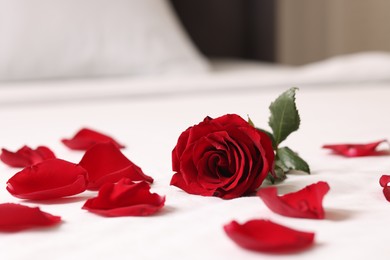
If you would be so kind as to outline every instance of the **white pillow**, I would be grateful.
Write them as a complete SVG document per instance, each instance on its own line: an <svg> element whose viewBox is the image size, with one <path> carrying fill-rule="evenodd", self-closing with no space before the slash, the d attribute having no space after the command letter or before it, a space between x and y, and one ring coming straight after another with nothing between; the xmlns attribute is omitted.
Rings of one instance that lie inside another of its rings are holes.
<svg viewBox="0 0 390 260"><path fill-rule="evenodd" d="M191 43L166 0L0 0L0 80L78 77L87 76L130 75L193 72L205 71L209 68L206 60L200 55Z"/></svg>

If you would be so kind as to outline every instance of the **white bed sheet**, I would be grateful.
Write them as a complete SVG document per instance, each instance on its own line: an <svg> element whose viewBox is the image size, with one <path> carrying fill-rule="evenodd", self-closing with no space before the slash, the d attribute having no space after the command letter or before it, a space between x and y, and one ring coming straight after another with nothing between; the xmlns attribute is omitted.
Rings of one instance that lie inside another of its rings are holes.
<svg viewBox="0 0 390 260"><path fill-rule="evenodd" d="M268 105L284 90L290 87L287 75L298 75L286 67L267 67L256 74L248 68L227 72L229 67L225 64L222 72L200 78L162 79L121 79L57 82L6 84L0 89L0 146L14 150L25 144L32 146L46 145L53 149L59 157L75 162L79 161L84 153L70 151L59 142L61 138L70 136L81 127L87 126L108 133L127 145L124 154L141 167L145 173L156 178L151 190L167 197L166 205L160 214L150 217L103 218L80 209L84 202L96 193L86 192L62 201L58 204L51 202L35 203L14 198L5 189L5 183L16 171L0 163L0 183L4 184L0 192L0 202L21 202L26 205L38 205L43 210L63 217L64 223L57 228L46 230L34 230L11 234L0 234L0 259L25 259L29 258L50 259L330 259L388 259L389 248L388 244L390 205L383 196L379 181L381 174L390 173L390 156L347 159L331 155L320 147L326 143L351 142L368 142L390 137L390 117L386 116L390 108L390 83L385 80L371 81L352 81L341 83L303 84L297 94L297 102L302 120L301 129L290 137L286 144L298 151L311 165L312 175L290 175L286 181L278 186L281 193L293 191L320 180L327 181L331 187L331 191L325 198L326 220L309 220L289 218L272 213L258 197L247 197L229 200L190 195L169 184L171 176L171 152L180 133L206 116L216 117L228 113L236 113L245 118L248 114L259 127L267 127L268 115ZM266 218L287 226L316 233L315 246L298 254L272 255L252 252L239 248L225 235L222 226L234 219L242 222L256 218Z"/></svg>
<svg viewBox="0 0 390 260"><path fill-rule="evenodd" d="M79 79L36 81L30 81L0 82L0 106L11 105L22 105L46 102L88 101L114 98L135 99L155 97L213 93L242 91L279 88L281 90L293 86L298 86L302 88L312 88L319 85L327 85L342 84L346 86L376 82L390 82L390 53L372 52L367 52L336 57L323 61L299 67L293 67L277 65L266 63L231 60L217 60L211 62L212 70L203 74L162 76L109 78Z"/></svg>

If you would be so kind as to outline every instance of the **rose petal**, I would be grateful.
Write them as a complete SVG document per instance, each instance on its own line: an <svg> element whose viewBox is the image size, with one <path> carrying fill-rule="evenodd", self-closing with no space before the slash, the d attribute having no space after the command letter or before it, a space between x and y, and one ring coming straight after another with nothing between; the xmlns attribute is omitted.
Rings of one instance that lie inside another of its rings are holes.
<svg viewBox="0 0 390 260"><path fill-rule="evenodd" d="M379 150L381 151L376 150L378 146L382 143L387 142L387 140L381 140L379 141L370 143L362 144L337 144L325 145L322 147L326 149L330 149L334 152L333 153L347 157L351 157L372 156L388 155L390 154L390 150L389 149L385 150Z"/></svg>
<svg viewBox="0 0 390 260"><path fill-rule="evenodd" d="M16 174L7 181L7 189L13 196L24 199L39 200L54 199L77 194L85 191L86 185L87 173L85 169L78 165L59 159L50 159L26 168Z"/></svg>
<svg viewBox="0 0 390 260"><path fill-rule="evenodd" d="M154 214L164 206L165 197L155 193L151 194L149 184L145 182L134 183L130 179L124 178L115 184L107 183L100 188L98 196L87 200L83 207L85 209L91 212L105 216L111 217L128 216L145 216Z"/></svg>
<svg viewBox="0 0 390 260"><path fill-rule="evenodd" d="M23 146L23 147L16 151L17 152L12 152L2 148L2 152L0 156L0 160L4 163L12 167L26 167L41 162L45 160L52 159L56 158L55 154L47 147L43 146L39 146L35 149L31 149L31 148L27 146Z"/></svg>
<svg viewBox="0 0 390 260"><path fill-rule="evenodd" d="M382 175L379 182L381 183L379 184L383 187L386 187L387 185L390 181L390 175Z"/></svg>
<svg viewBox="0 0 390 260"><path fill-rule="evenodd" d="M387 201L388 200L390 203L390 186L389 188L388 183L390 183L390 175L382 175L379 182L380 182L380 184L383 188L383 193Z"/></svg>
<svg viewBox="0 0 390 260"><path fill-rule="evenodd" d="M0 205L0 232L13 232L31 228L35 227L39 227L52 226L61 223L61 217L52 215L48 213L42 211L37 207L30 207L18 204L10 203L4 203Z"/></svg>
<svg viewBox="0 0 390 260"><path fill-rule="evenodd" d="M125 146L119 143L111 137L93 130L87 128L83 128L75 134L75 136L71 139L62 139L61 141L69 148L75 150L87 150L97 143L104 143L108 142L113 143L116 147L121 148L125 148Z"/></svg>
<svg viewBox="0 0 390 260"><path fill-rule="evenodd" d="M87 150L79 164L88 171L89 180L87 189L92 190L98 190L104 183L114 183L125 177L130 179L133 181L147 181L152 183L154 179L144 174L140 168L124 156L118 148L113 143L100 143Z"/></svg>
<svg viewBox="0 0 390 260"><path fill-rule="evenodd" d="M281 215L291 217L302 218L319 219L323 219L325 214L322 204L323 198L330 189L329 185L325 182L320 182L307 186L301 190L280 196L277 195L277 190L275 187L271 187L260 189L257 194L272 211Z"/></svg>
<svg viewBox="0 0 390 260"><path fill-rule="evenodd" d="M284 253L301 250L307 248L313 244L315 234L310 232L304 232L295 230L275 223L268 220L258 219L254 220L251 220L243 224L240 224L234 221L224 226L224 230L231 239L241 247L252 250L261 252L280 253Z"/></svg>

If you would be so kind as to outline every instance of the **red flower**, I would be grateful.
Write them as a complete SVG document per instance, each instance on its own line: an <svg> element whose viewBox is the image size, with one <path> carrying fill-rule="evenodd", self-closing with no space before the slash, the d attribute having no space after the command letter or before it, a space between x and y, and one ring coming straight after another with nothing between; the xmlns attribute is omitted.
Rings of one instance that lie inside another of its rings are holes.
<svg viewBox="0 0 390 260"><path fill-rule="evenodd" d="M390 183L390 175L382 175L380 179L380 184L383 188L383 193L387 201L388 200L390 203L390 186L389 188L388 183Z"/></svg>
<svg viewBox="0 0 390 260"><path fill-rule="evenodd" d="M268 220L257 219L255 220L251 220L241 225L235 221L232 222L224 226L224 230L231 239L240 246L244 248L256 251L274 253L283 253L301 250L312 245L314 240L314 233L304 232L298 231L275 223Z"/></svg>
<svg viewBox="0 0 390 260"><path fill-rule="evenodd" d="M7 189L13 196L24 199L39 200L54 199L77 194L85 191L86 185L87 173L85 169L78 165L59 159L50 159L52 160L47 160L35 165L28 167L17 173L7 181Z"/></svg>
<svg viewBox="0 0 390 260"><path fill-rule="evenodd" d="M144 174L140 168L124 156L118 148L113 143L100 143L87 150L79 164L88 171L89 182L88 183L87 189L92 190L98 190L104 183L115 183L124 177L129 178L133 181L147 181L152 183L154 179Z"/></svg>
<svg viewBox="0 0 390 260"><path fill-rule="evenodd" d="M101 187L97 197L87 200L83 207L85 209L91 212L105 216L111 217L128 216L145 216L154 214L164 206L165 198L164 196L160 196L155 193L151 194L149 184L145 182L134 183L130 179L124 178L115 184L107 183Z"/></svg>
<svg viewBox="0 0 390 260"><path fill-rule="evenodd" d="M116 147L120 148L124 148L125 146L121 144L120 144L112 138L108 136L93 130L85 128L84 128L75 134L75 136L71 139L62 139L61 141L69 148L75 150L87 150L97 143L104 143L108 142L113 143Z"/></svg>
<svg viewBox="0 0 390 260"><path fill-rule="evenodd" d="M24 146L15 152L11 152L3 148L0 157L1 161L8 165L12 167L26 167L41 162L45 160L52 159L56 158L55 154L47 147L43 146L39 146L34 150L27 146Z"/></svg>
<svg viewBox="0 0 390 260"><path fill-rule="evenodd" d="M258 195L270 209L274 212L284 216L302 218L319 219L323 219L325 214L322 204L323 198L330 188L326 182L320 182L307 186L299 191L283 195L284 196L277 196L277 189L273 187L264 188L258 191Z"/></svg>
<svg viewBox="0 0 390 260"><path fill-rule="evenodd" d="M352 157L371 156L388 155L390 151L388 150L379 150L381 151L376 150L378 146L382 143L387 142L387 140L380 140L380 141L364 144L340 144L324 145L323 148L330 149L336 154L342 155L346 157Z"/></svg>
<svg viewBox="0 0 390 260"><path fill-rule="evenodd" d="M0 204L0 231L5 232L13 232L31 228L35 227L39 227L52 226L61 223L61 217L55 216L42 211L37 207L32 208L32 207L25 206L18 204L8 203Z"/></svg>
<svg viewBox="0 0 390 260"><path fill-rule="evenodd" d="M255 191L261 184L272 167L274 159L274 153L270 138L264 133L257 130L237 115L231 114L214 119L207 117L199 124L189 128L180 135L177 144L172 153L172 161L174 174L171 180L171 184L180 188L189 193L206 196L217 196L226 199L235 198Z"/></svg>

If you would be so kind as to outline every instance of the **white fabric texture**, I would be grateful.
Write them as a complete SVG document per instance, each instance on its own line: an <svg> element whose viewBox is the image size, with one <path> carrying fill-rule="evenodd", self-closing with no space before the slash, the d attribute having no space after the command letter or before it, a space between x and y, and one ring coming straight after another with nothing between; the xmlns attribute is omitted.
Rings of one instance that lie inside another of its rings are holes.
<svg viewBox="0 0 390 260"><path fill-rule="evenodd" d="M8 80L102 76L202 72L208 69L207 61L197 52L182 28L169 4L164 0L65 0L0 0L0 80Z"/></svg>

